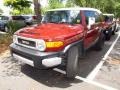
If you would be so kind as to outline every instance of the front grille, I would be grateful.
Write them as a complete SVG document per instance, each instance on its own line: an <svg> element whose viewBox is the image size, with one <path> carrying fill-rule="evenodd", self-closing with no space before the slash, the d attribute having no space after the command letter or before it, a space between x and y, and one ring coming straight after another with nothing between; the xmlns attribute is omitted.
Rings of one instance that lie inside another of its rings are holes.
<svg viewBox="0 0 120 90"><path fill-rule="evenodd" d="M18 39L18 43L24 45L32 47L36 47L36 42L32 41L19 38Z"/></svg>

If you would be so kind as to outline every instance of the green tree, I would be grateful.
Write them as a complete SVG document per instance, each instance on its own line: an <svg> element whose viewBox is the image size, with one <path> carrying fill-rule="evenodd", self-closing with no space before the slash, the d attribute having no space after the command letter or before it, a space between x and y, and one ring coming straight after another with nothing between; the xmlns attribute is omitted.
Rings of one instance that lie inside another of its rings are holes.
<svg viewBox="0 0 120 90"><path fill-rule="evenodd" d="M29 14L33 14L33 12L31 8L25 8L21 11L15 9L10 12L10 14L15 15L22 15L20 14L24 15L27 14L25 15Z"/></svg>
<svg viewBox="0 0 120 90"><path fill-rule="evenodd" d="M115 12L117 13L115 13L116 17L120 17L120 4L119 2L116 6Z"/></svg>
<svg viewBox="0 0 120 90"><path fill-rule="evenodd" d="M66 4L66 7L71 7L75 6L74 0L68 0Z"/></svg>
<svg viewBox="0 0 120 90"><path fill-rule="evenodd" d="M25 8L26 8L30 7L32 2L28 0L4 0L4 5L9 7L14 10L18 10L21 11Z"/></svg>
<svg viewBox="0 0 120 90"><path fill-rule="evenodd" d="M50 9L60 8L65 7L61 1L59 0L49 0L48 5L49 6L43 7L41 9L41 13L44 14L45 14L46 11Z"/></svg>
<svg viewBox="0 0 120 90"><path fill-rule="evenodd" d="M65 7L64 6L62 2L59 1L61 0L49 0L49 8L52 9Z"/></svg>
<svg viewBox="0 0 120 90"><path fill-rule="evenodd" d="M112 13L116 15L118 17L120 17L120 13L119 15L120 9L120 0L68 0L66 6L67 7L72 7L76 6L85 7L89 7L96 8L100 10L104 13Z"/></svg>
<svg viewBox="0 0 120 90"><path fill-rule="evenodd" d="M3 12L2 8L1 10L0 8L0 14L4 13Z"/></svg>

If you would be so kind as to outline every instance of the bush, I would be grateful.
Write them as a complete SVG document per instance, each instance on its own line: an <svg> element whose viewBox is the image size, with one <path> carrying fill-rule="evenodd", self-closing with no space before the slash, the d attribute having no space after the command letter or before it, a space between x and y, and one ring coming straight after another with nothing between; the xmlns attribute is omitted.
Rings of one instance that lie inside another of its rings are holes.
<svg viewBox="0 0 120 90"><path fill-rule="evenodd" d="M22 28L26 25L25 24L18 21L9 21L7 25L9 30L8 33L9 34L1 35L0 36L0 53L1 53L8 49L10 44L12 43L12 37L14 33L15 32L21 28Z"/></svg>
<svg viewBox="0 0 120 90"><path fill-rule="evenodd" d="M19 21L9 21L7 25L9 30L9 32L8 32L10 35L15 34L13 33L20 29L26 26L27 25L23 22Z"/></svg>
<svg viewBox="0 0 120 90"><path fill-rule="evenodd" d="M8 34L4 35L3 34L0 38L0 45L3 44L9 45L12 41L12 36Z"/></svg>

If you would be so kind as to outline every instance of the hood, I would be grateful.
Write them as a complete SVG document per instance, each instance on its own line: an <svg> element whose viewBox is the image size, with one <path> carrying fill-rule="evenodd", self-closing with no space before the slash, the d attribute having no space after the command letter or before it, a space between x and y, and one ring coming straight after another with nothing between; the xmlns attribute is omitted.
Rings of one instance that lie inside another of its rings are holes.
<svg viewBox="0 0 120 90"><path fill-rule="evenodd" d="M19 34L18 35L30 38L41 39L52 41L53 40L58 40L65 39L78 34L82 32L83 32L84 29L83 28L81 25L76 25L62 24L58 24L49 23L45 24L42 24L34 26L24 28L15 34Z"/></svg>

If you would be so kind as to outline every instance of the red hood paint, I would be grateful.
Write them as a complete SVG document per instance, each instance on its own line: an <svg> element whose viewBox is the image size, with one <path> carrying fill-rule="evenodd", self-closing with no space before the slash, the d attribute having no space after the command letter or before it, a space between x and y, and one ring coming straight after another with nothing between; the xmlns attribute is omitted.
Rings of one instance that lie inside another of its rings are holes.
<svg viewBox="0 0 120 90"><path fill-rule="evenodd" d="M46 23L48 24L43 24L35 26L28 27L24 28L18 32L14 33L20 36L27 37L27 38L42 39L46 41L51 41L64 40L69 38L75 35L82 33L84 29L82 25L74 25L64 24L60 24Z"/></svg>

